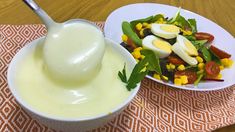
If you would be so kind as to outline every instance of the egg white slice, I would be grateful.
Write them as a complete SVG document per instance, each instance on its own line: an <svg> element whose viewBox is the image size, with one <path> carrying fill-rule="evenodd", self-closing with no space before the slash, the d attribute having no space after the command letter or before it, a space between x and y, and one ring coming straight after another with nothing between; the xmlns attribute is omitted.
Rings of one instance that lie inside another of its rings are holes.
<svg viewBox="0 0 235 132"><path fill-rule="evenodd" d="M180 46L181 47L182 47L185 52L187 52L188 55L193 56L197 56L198 54L198 52L196 48L188 39L181 35L178 35L177 37L177 41Z"/></svg>
<svg viewBox="0 0 235 132"><path fill-rule="evenodd" d="M167 39L171 39L177 37L177 36L180 32L179 26L178 28L177 26L170 24L157 24L153 23L155 24L151 24L151 32L157 36Z"/></svg>
<svg viewBox="0 0 235 132"><path fill-rule="evenodd" d="M176 54L187 63L190 65L196 65L198 63L196 59L196 58L190 56L178 42L176 42L172 47L173 52Z"/></svg>
<svg viewBox="0 0 235 132"><path fill-rule="evenodd" d="M163 40L162 39L157 37L153 35L149 35L145 37L142 41L143 48L152 50L159 58L164 58L170 55L172 51L171 49L171 45L167 42Z"/></svg>

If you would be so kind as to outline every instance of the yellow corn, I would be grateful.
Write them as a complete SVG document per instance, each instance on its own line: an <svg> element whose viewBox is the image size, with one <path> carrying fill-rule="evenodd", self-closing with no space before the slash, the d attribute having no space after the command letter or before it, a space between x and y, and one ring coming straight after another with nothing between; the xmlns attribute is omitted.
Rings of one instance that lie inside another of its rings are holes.
<svg viewBox="0 0 235 132"><path fill-rule="evenodd" d="M134 49L134 52L140 52L142 49L142 47L138 47Z"/></svg>
<svg viewBox="0 0 235 132"><path fill-rule="evenodd" d="M181 29L181 30L183 33L183 35L192 35L192 32L190 31Z"/></svg>
<svg viewBox="0 0 235 132"><path fill-rule="evenodd" d="M168 71L172 69L171 68L169 64L167 64L166 67Z"/></svg>
<svg viewBox="0 0 235 132"><path fill-rule="evenodd" d="M139 33L141 37L144 37L144 31L143 33L144 29L141 29Z"/></svg>
<svg viewBox="0 0 235 132"><path fill-rule="evenodd" d="M142 29L142 25L143 24L139 23L136 25L136 29L139 31Z"/></svg>
<svg viewBox="0 0 235 132"><path fill-rule="evenodd" d="M199 63L202 63L203 61L203 59L199 56L197 56L196 59Z"/></svg>
<svg viewBox="0 0 235 132"><path fill-rule="evenodd" d="M162 78L167 81L168 81L168 77L163 75Z"/></svg>
<svg viewBox="0 0 235 132"><path fill-rule="evenodd" d="M140 52L139 51L136 51L132 52L132 54L135 59L139 59L141 56Z"/></svg>
<svg viewBox="0 0 235 132"><path fill-rule="evenodd" d="M223 67L225 66L221 65L219 66L220 70L223 70L225 68Z"/></svg>
<svg viewBox="0 0 235 132"><path fill-rule="evenodd" d="M174 84L179 86L182 85L182 80L179 78L175 78L174 80Z"/></svg>
<svg viewBox="0 0 235 132"><path fill-rule="evenodd" d="M175 65L171 63L168 65L170 65L170 69L174 70L175 69Z"/></svg>
<svg viewBox="0 0 235 132"><path fill-rule="evenodd" d="M153 78L160 80L161 80L160 75L155 73L153 76Z"/></svg>
<svg viewBox="0 0 235 132"><path fill-rule="evenodd" d="M127 35L123 34L122 36L122 40L123 42L127 42L128 38Z"/></svg>
<svg viewBox="0 0 235 132"><path fill-rule="evenodd" d="M222 74L221 73L217 75L217 79L221 79L222 78Z"/></svg>
<svg viewBox="0 0 235 132"><path fill-rule="evenodd" d="M143 59L146 57L143 55L142 54L140 58Z"/></svg>
<svg viewBox="0 0 235 132"><path fill-rule="evenodd" d="M182 84L187 84L188 83L188 79L187 76L183 75L184 76L180 76L180 77Z"/></svg>
<svg viewBox="0 0 235 132"><path fill-rule="evenodd" d="M229 63L228 67L231 67L233 64L233 60L229 59Z"/></svg>
<svg viewBox="0 0 235 132"><path fill-rule="evenodd" d="M223 58L225 59L221 59L221 62L224 67L228 67L229 63L229 59L227 58Z"/></svg>
<svg viewBox="0 0 235 132"><path fill-rule="evenodd" d="M141 25L143 25L143 27L147 27L149 24L145 22Z"/></svg>
<svg viewBox="0 0 235 132"><path fill-rule="evenodd" d="M148 28L150 29L151 28L151 24L149 24L145 27Z"/></svg>
<svg viewBox="0 0 235 132"><path fill-rule="evenodd" d="M185 70L185 66L182 64L178 66L177 69L177 70L181 71Z"/></svg>
<svg viewBox="0 0 235 132"><path fill-rule="evenodd" d="M199 63L198 66L199 71L200 70L204 69L205 64L203 63Z"/></svg>

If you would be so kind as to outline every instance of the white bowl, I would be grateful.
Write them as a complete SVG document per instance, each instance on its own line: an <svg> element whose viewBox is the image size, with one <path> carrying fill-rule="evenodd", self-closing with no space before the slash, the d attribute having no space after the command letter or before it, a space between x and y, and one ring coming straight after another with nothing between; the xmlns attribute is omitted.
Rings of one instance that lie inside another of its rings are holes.
<svg viewBox="0 0 235 132"><path fill-rule="evenodd" d="M10 64L7 73L7 79L10 90L17 101L29 114L43 124L47 126L56 130L69 131L84 131L96 128L102 125L116 116L128 105L137 93L139 89L140 85L140 83L138 84L136 88L131 91L131 93L127 99L121 104L114 109L112 110L110 114L105 114L99 115L89 118L84 118L70 119L51 117L41 112L36 110L26 103L23 99L19 94L18 88L14 81L15 73L15 72L20 61L24 58L26 54L34 49L44 38L45 37L41 37L41 38L35 40L25 46L15 55ZM115 42L107 38L106 39L106 46L110 46L114 52L116 52L120 54L124 58L129 69L133 69L136 63L134 59L128 51L126 50L121 46Z"/></svg>

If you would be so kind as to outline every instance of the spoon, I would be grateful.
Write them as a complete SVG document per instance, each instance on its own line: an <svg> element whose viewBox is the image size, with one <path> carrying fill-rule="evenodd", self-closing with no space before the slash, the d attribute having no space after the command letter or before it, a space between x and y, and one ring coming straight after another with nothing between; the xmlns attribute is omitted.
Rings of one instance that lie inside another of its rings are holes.
<svg viewBox="0 0 235 132"><path fill-rule="evenodd" d="M101 66L102 59L104 54L105 46L104 36L102 32L99 27L92 23L86 20L79 19L75 19L67 21L63 23L58 23L52 20L52 18L44 11L32 0L23 0L41 19L46 26L48 32L44 41L43 54L43 59L45 63L48 72L50 76L61 81L86 81L90 79L96 75L99 71Z"/></svg>

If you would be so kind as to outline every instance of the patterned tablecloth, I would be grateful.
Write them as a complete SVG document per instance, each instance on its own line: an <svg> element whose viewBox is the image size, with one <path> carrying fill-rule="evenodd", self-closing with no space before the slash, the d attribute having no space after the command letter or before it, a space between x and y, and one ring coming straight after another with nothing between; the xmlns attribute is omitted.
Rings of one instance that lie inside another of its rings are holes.
<svg viewBox="0 0 235 132"><path fill-rule="evenodd" d="M224 126L230 125L235 123L235 85L222 90L207 92L200 92L177 89L160 84L146 78L142 82L140 90L137 95L128 107L117 117L105 125L93 131L104 131L121 132L132 131L136 132L171 131L211 131ZM7 80L7 69L10 62L13 57L17 52L21 48L27 43L46 34L45 26L37 24L34 25L0 25L0 104L0 132L13 131L54 131L33 119L21 108L12 95L8 87ZM103 28L104 24L102 23L98 23L96 24Z"/></svg>

